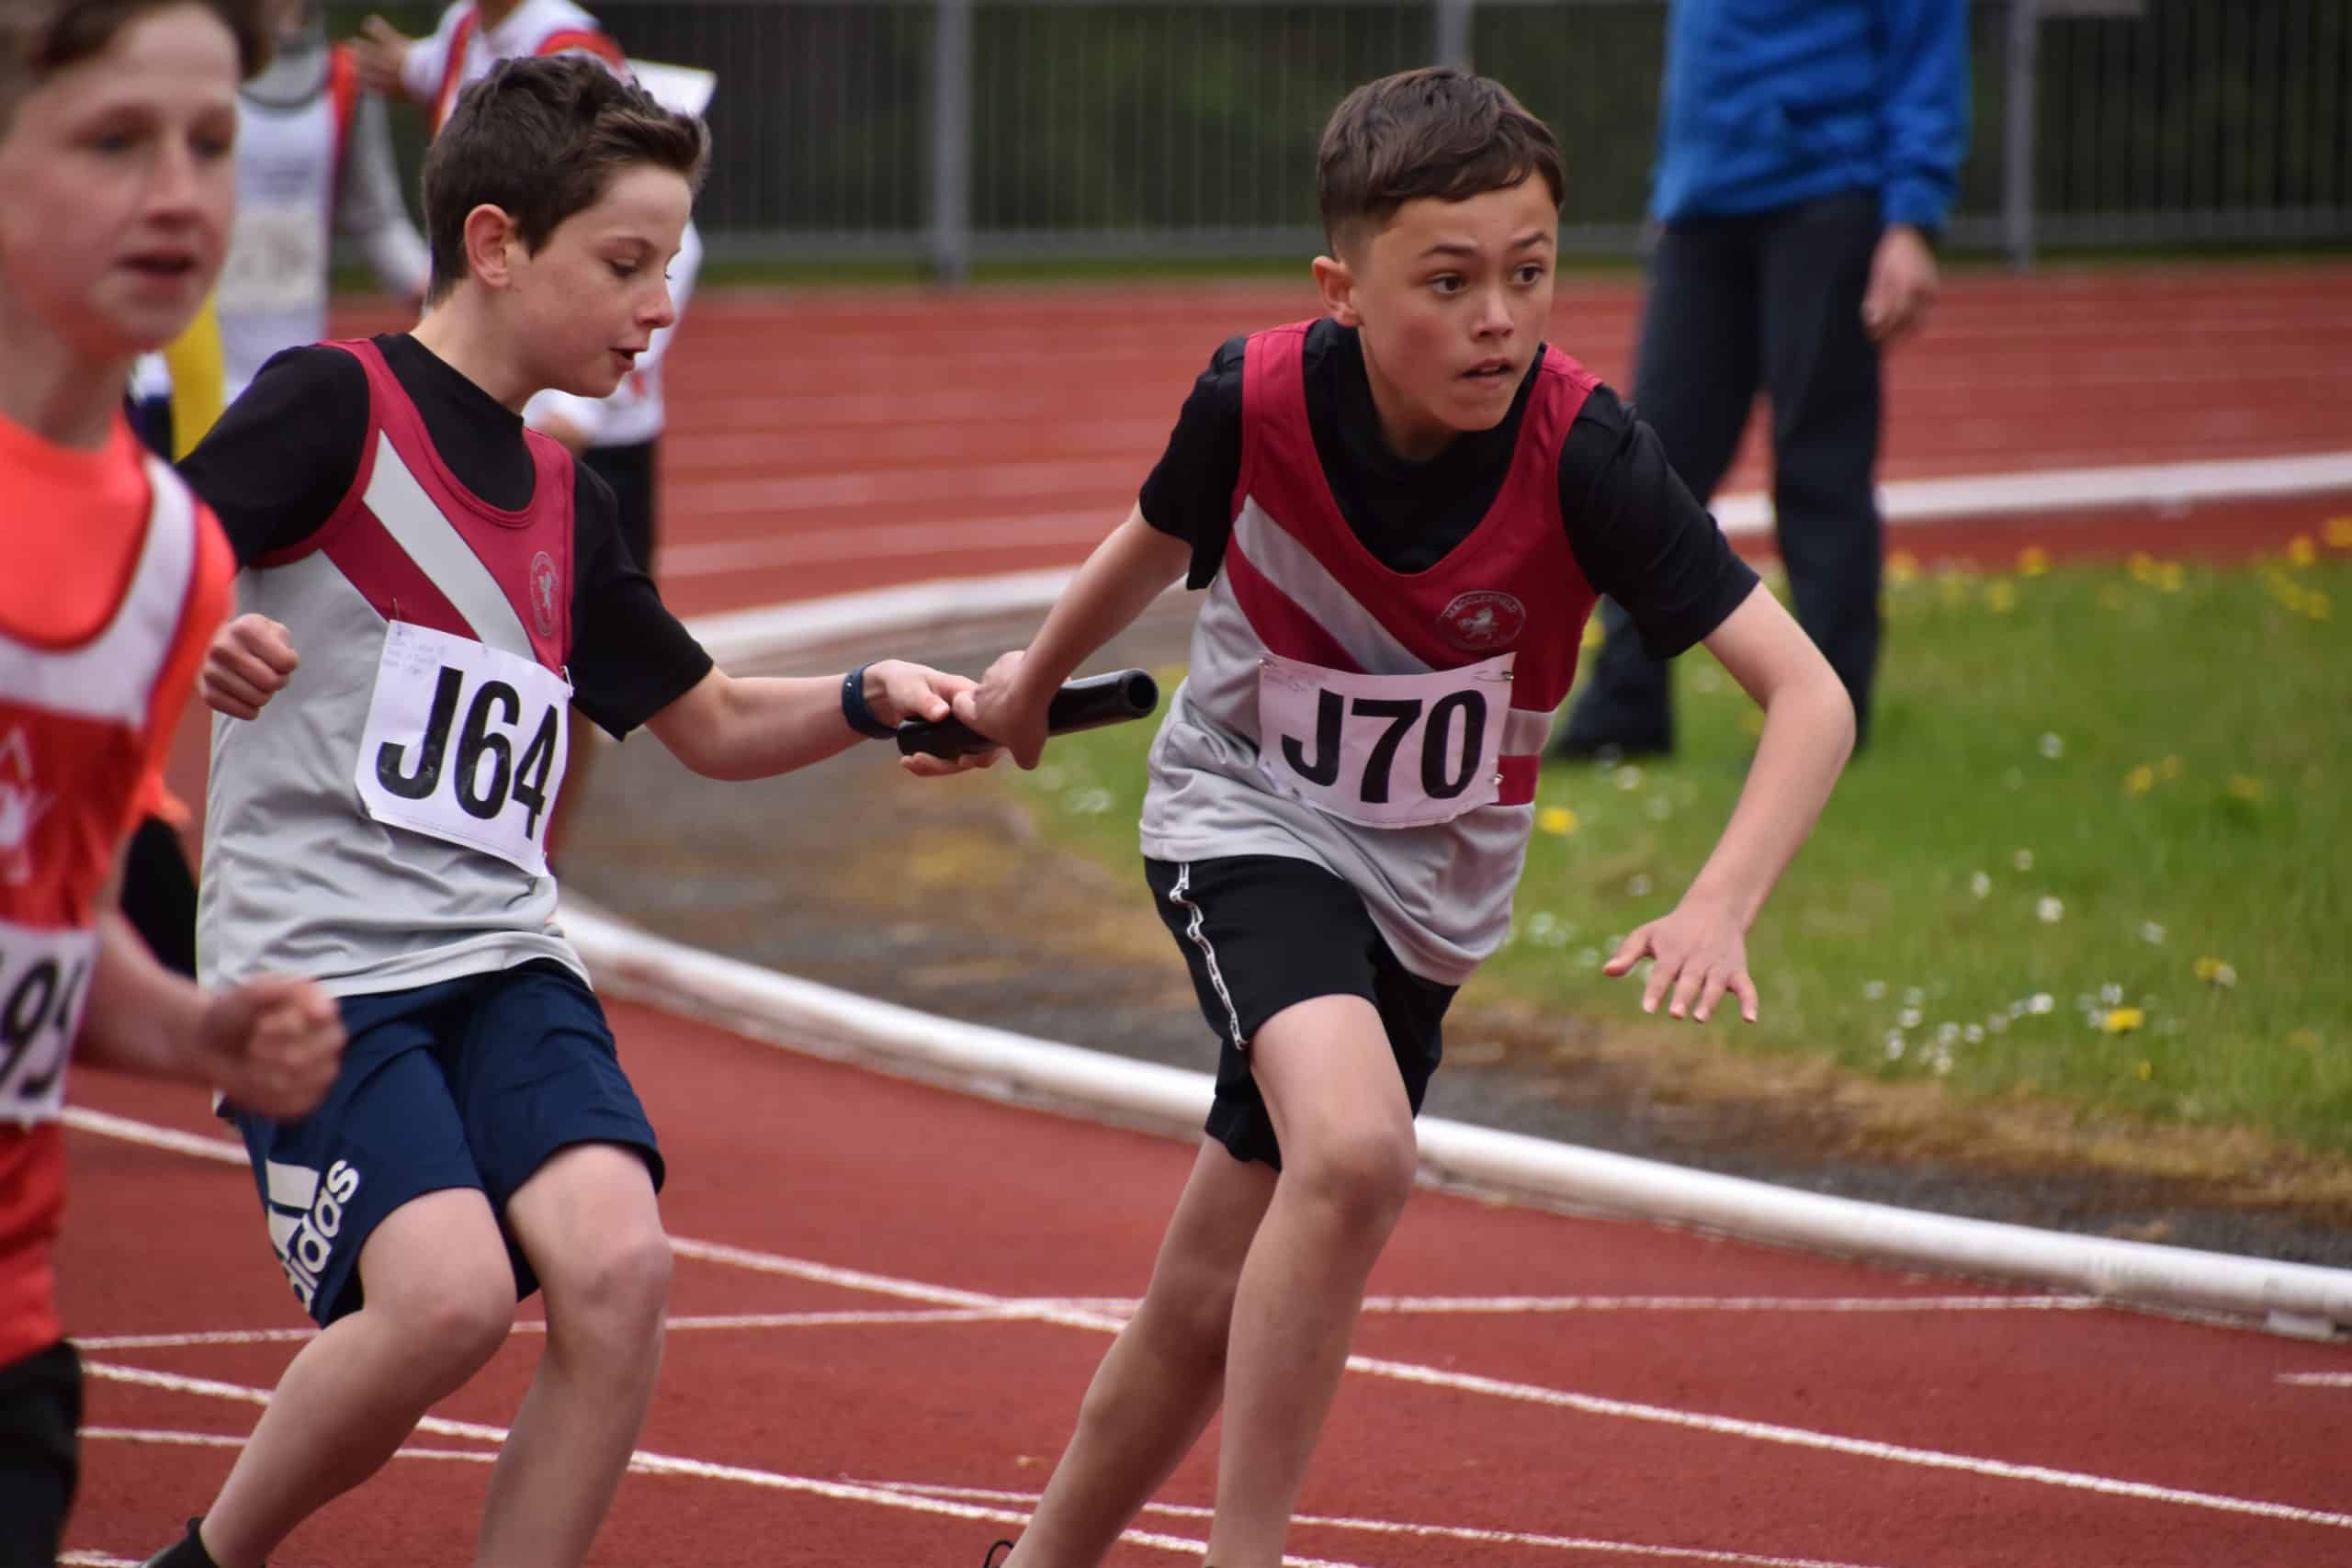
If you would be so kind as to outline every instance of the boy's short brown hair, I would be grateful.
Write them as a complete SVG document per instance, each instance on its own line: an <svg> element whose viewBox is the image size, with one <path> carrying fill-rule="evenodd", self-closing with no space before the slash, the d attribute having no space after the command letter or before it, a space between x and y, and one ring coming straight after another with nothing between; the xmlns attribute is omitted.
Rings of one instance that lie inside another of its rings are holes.
<svg viewBox="0 0 2352 1568"><path fill-rule="evenodd" d="M582 53L504 60L461 95L449 119L429 148L421 178L432 269L428 303L438 300L469 274L463 229L468 213L487 203L509 214L526 248L536 254L564 220L599 201L616 173L642 164L674 170L698 189L708 164L708 136L703 121L664 107L636 83L617 78L603 62Z"/></svg>
<svg viewBox="0 0 2352 1568"><path fill-rule="evenodd" d="M1403 72L1358 86L1341 101L1326 125L1318 149L1318 200L1327 239L1336 252L1384 225L1404 203L1425 197L1455 201L1516 186L1532 175L1543 177L1556 207L1564 196L1564 168L1553 131L1498 83L1453 67L1436 66Z"/></svg>
<svg viewBox="0 0 2352 1568"><path fill-rule="evenodd" d="M267 64L274 43L274 29L267 19L267 0L0 0L0 134L5 134L17 103L52 75L105 51L124 28L145 14L174 4L195 3L214 13L233 33L239 51L241 76L249 78Z"/></svg>

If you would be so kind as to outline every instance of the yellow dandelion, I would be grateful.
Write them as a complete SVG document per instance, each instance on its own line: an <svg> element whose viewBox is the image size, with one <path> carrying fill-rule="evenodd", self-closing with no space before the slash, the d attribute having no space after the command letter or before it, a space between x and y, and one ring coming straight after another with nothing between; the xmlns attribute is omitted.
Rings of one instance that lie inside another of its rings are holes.
<svg viewBox="0 0 2352 1568"><path fill-rule="evenodd" d="M2182 591L2184 583L2184 571L2180 562L2165 561L2158 564L2156 585L2160 592L2166 593L2177 593Z"/></svg>
<svg viewBox="0 0 2352 1568"><path fill-rule="evenodd" d="M2158 764L2159 776L2165 781L2174 781L2181 777L2184 770L2183 760L2177 754L2166 754Z"/></svg>
<svg viewBox="0 0 2352 1568"><path fill-rule="evenodd" d="M2192 967L2197 979L2216 987L2225 988L2235 986L2236 975L2233 966L2222 960L2213 956L2200 956L2194 961Z"/></svg>
<svg viewBox="0 0 2352 1568"><path fill-rule="evenodd" d="M2265 794L2265 786L2260 779L2245 774L2235 774L2229 779L2226 787L2231 797L2250 805L2261 803Z"/></svg>
<svg viewBox="0 0 2352 1568"><path fill-rule="evenodd" d="M2323 539L2331 549L2352 550L2352 515L2328 519L2323 526Z"/></svg>
<svg viewBox="0 0 2352 1568"><path fill-rule="evenodd" d="M2143 1082L2152 1081L2154 1074L2154 1066L2152 1061L2144 1058L2136 1063L2132 1072Z"/></svg>
<svg viewBox="0 0 2352 1568"><path fill-rule="evenodd" d="M2134 581L2143 583L2153 583L2157 574L2157 564L2153 557L2144 552L2135 551L2127 556L2126 568L2129 574Z"/></svg>
<svg viewBox="0 0 2352 1568"><path fill-rule="evenodd" d="M2027 546L2020 550L2018 558L2018 570L2020 576L2036 577L2045 574L2050 569L2051 558L2046 549L2039 546Z"/></svg>
<svg viewBox="0 0 2352 1568"><path fill-rule="evenodd" d="M2141 1027L2145 1021L2144 1010L2132 1007L2117 1007L2109 1009L2101 1018L2100 1026L2103 1032L2112 1034L2129 1032Z"/></svg>
<svg viewBox="0 0 2352 1568"><path fill-rule="evenodd" d="M2134 796L2145 795L2153 789L2156 781L2155 768L2143 762L2132 768L2126 775L2124 787L2127 794Z"/></svg>
<svg viewBox="0 0 2352 1568"><path fill-rule="evenodd" d="M1995 614L2007 614L2015 608L2017 602L2017 593L2013 583L2007 579L1994 579L1985 585L1985 598L1988 608Z"/></svg>
<svg viewBox="0 0 2352 1568"><path fill-rule="evenodd" d="M2301 1050L2315 1051L2323 1044L2323 1038L2316 1030L2305 1027L2294 1030L2287 1036L2287 1042L2290 1046Z"/></svg>
<svg viewBox="0 0 2352 1568"><path fill-rule="evenodd" d="M2287 558L2298 567L2312 565L2317 559L2317 548L2311 536L2304 534L2298 534L2289 540L2286 549Z"/></svg>
<svg viewBox="0 0 2352 1568"><path fill-rule="evenodd" d="M2303 595L2301 608L2303 613L2315 621L2325 622L2332 618L2332 601L2324 591L2313 590Z"/></svg>
<svg viewBox="0 0 2352 1568"><path fill-rule="evenodd" d="M1907 584L1917 581L1920 575L1920 564L1917 557L1908 550L1896 550L1888 557L1885 565L1885 575L1890 581L1900 584Z"/></svg>
<svg viewBox="0 0 2352 1568"><path fill-rule="evenodd" d="M1544 807L1538 813L1536 824L1540 830L1556 836L1564 836L1573 833L1578 825L1578 820L1573 810L1564 807Z"/></svg>

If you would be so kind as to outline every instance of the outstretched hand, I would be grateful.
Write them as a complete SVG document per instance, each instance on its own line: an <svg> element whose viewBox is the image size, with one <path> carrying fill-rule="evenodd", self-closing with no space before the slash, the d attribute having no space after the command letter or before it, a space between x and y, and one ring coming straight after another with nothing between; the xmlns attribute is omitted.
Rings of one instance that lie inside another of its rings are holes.
<svg viewBox="0 0 2352 1568"><path fill-rule="evenodd" d="M271 976L210 995L198 1021L196 1046L198 1070L240 1107L277 1120L295 1120L315 1109L334 1081L345 1036L334 999L313 982Z"/></svg>
<svg viewBox="0 0 2352 1568"><path fill-rule="evenodd" d="M1047 734L1046 701L1029 698L1021 694L1019 678L1024 657L1023 649L1006 652L992 662L978 684L954 700L955 716L971 728L1001 743L1024 771L1037 766Z"/></svg>
<svg viewBox="0 0 2352 1568"><path fill-rule="evenodd" d="M391 98L402 96L401 68L412 40L379 16L371 15L363 21L358 36L351 41L357 78L363 88Z"/></svg>
<svg viewBox="0 0 2352 1568"><path fill-rule="evenodd" d="M1747 969L1742 929L1727 915L1681 905L1667 916L1638 928L1627 937L1603 968L1610 977L1623 977L1645 958L1656 960L1644 989L1642 1009L1654 1014L1664 1000L1669 1016L1705 1023L1726 991L1737 997L1744 1021L1755 1023L1758 1015L1758 993Z"/></svg>
<svg viewBox="0 0 2352 1568"><path fill-rule="evenodd" d="M202 700L216 711L234 718L252 720L277 692L282 689L299 663L286 626L256 613L232 618L216 635L199 671L198 685Z"/></svg>
<svg viewBox="0 0 2352 1568"><path fill-rule="evenodd" d="M901 660L876 660L865 668L867 706L881 722L894 726L910 719L934 721L951 717L953 701L975 689L975 682L967 677ZM1001 751L991 749L950 759L923 753L902 756L899 764L910 773L923 777L938 777L993 765Z"/></svg>

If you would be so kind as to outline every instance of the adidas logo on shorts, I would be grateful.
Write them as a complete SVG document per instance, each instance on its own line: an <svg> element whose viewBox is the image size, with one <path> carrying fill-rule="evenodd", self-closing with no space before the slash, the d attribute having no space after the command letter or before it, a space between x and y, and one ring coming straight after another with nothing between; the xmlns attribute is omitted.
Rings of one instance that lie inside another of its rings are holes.
<svg viewBox="0 0 2352 1568"><path fill-rule="evenodd" d="M361 1174L346 1161L336 1160L323 1175L312 1168L266 1160L265 1173L268 1201L267 1222L273 1244L295 1294L307 1311L318 1289L318 1276L327 1266L343 1223L344 1210L361 1185Z"/></svg>

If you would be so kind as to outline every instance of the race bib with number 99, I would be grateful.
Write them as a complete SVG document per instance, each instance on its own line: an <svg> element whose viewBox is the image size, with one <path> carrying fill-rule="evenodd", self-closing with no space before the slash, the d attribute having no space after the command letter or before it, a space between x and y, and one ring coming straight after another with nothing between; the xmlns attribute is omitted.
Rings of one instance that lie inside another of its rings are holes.
<svg viewBox="0 0 2352 1568"><path fill-rule="evenodd" d="M1276 790L1346 820L1380 829L1442 823L1498 799L1500 778L1498 766L1510 703L1512 652L1476 664L1418 675L1382 676L1340 671L1268 654L1261 662L1260 687L1261 769Z"/></svg>
<svg viewBox="0 0 2352 1568"><path fill-rule="evenodd" d="M65 1070L81 1021L99 943L95 930L40 931L0 920L0 1122L28 1124L55 1121L62 1114Z"/></svg>
<svg viewBox="0 0 2352 1568"><path fill-rule="evenodd" d="M545 835L567 761L566 713L572 688L544 666L474 641L398 621L390 624L354 779L363 804L375 819L490 853L537 876L546 874Z"/></svg>

